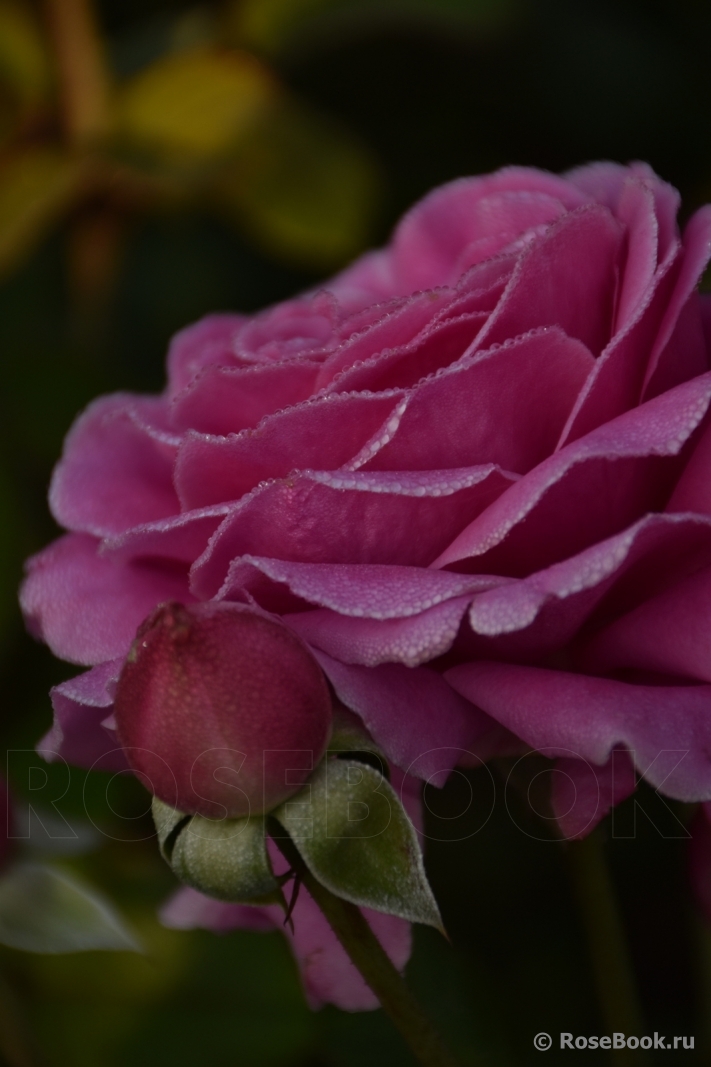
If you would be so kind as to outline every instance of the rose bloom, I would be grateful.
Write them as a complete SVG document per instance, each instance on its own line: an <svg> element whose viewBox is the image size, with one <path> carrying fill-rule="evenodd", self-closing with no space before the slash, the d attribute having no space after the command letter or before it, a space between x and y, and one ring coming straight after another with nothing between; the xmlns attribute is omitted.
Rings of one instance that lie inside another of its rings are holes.
<svg viewBox="0 0 711 1067"><path fill-rule="evenodd" d="M695 291L711 249L711 208L696 212L680 237L677 193L643 164L599 163L563 175L517 168L453 182L430 193L401 220L388 246L363 257L320 289L252 316L213 315L177 334L169 348L167 390L159 397L116 395L96 400L72 427L49 493L53 515L69 532L32 560L21 598L30 627L62 658L92 669L54 690L55 723L39 749L85 766L124 766L111 719L112 690L138 626L159 602L227 601L253 605L282 619L310 647L340 700L358 714L393 764L412 778L441 780L454 764L534 749L559 762L551 787L551 806L563 836L581 836L634 787L636 774L682 801L711 800L711 322L708 299ZM317 917L305 893L295 912L295 951L310 963L305 982L314 1003L331 998L349 1008L373 1003ZM269 912L219 903L184 889L167 908L166 920L182 926L272 923ZM401 921L378 916L379 932L401 965L408 954Z"/></svg>

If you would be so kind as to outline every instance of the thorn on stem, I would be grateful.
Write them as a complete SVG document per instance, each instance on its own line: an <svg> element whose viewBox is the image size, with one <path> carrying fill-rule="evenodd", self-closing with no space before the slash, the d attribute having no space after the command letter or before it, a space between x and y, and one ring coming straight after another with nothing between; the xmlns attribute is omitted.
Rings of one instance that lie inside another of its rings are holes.
<svg viewBox="0 0 711 1067"><path fill-rule="evenodd" d="M292 918L292 914L298 899L300 889L302 882L302 878L297 872L292 871L294 878L294 883L292 892L285 916L284 923L284 927L288 923L293 935L294 932L294 926Z"/></svg>

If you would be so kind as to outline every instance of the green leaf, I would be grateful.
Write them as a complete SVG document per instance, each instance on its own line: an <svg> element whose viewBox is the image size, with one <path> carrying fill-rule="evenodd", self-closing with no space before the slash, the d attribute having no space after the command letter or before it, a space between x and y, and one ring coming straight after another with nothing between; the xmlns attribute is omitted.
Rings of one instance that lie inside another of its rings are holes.
<svg viewBox="0 0 711 1067"><path fill-rule="evenodd" d="M292 45L302 46L317 42L337 40L383 26L428 27L461 34L475 32L479 36L505 28L525 10L519 0L232 0L227 9L226 26L230 35L245 46L271 56L277 55Z"/></svg>
<svg viewBox="0 0 711 1067"><path fill-rule="evenodd" d="M269 54L277 53L304 19L308 20L313 15L333 6L332 0L234 0L227 8L227 25L234 35L248 46Z"/></svg>
<svg viewBox="0 0 711 1067"><path fill-rule="evenodd" d="M31 952L52 954L93 950L141 951L137 942L109 901L76 877L54 867L33 863L16 863L0 879L0 942L11 947Z"/></svg>
<svg viewBox="0 0 711 1067"><path fill-rule="evenodd" d="M29 852L39 859L44 859L54 856L64 856L81 855L96 849L99 844L99 831L93 823L72 816L71 824L54 809L34 804L29 810L26 827L27 833L26 845Z"/></svg>
<svg viewBox="0 0 711 1067"><path fill-rule="evenodd" d="M190 165L221 156L243 136L274 91L273 79L257 60L245 53L220 51L203 46L162 57L131 80L118 97L114 117L115 129L119 136L145 151L176 165Z"/></svg>
<svg viewBox="0 0 711 1067"><path fill-rule="evenodd" d="M46 96L51 82L51 69L49 59L39 26L30 9L13 0L3 0L0 4L0 71L3 77L11 86L15 94L23 103L36 104Z"/></svg>
<svg viewBox="0 0 711 1067"><path fill-rule="evenodd" d="M154 798L153 813L162 853L180 881L212 897L231 902L263 904L282 901L279 883L273 874L266 848L265 820L261 815L236 819L210 820L199 815L187 816Z"/></svg>
<svg viewBox="0 0 711 1067"><path fill-rule="evenodd" d="M301 792L271 813L288 832L311 873L331 892L356 904L443 929L439 910L427 880L416 832L396 793L382 775L369 766L349 760L325 759Z"/></svg>
<svg viewBox="0 0 711 1067"><path fill-rule="evenodd" d="M79 161L60 151L39 147L31 147L20 151L5 161L0 169L0 274L16 265L17 261L29 253L36 242L70 204L76 195L83 175L83 169Z"/></svg>
<svg viewBox="0 0 711 1067"><path fill-rule="evenodd" d="M273 104L246 134L233 163L215 185L217 196L229 213L269 253L290 262L321 269L333 268L353 257L369 243L371 223L379 196L380 172L364 145L338 124L284 96Z"/></svg>

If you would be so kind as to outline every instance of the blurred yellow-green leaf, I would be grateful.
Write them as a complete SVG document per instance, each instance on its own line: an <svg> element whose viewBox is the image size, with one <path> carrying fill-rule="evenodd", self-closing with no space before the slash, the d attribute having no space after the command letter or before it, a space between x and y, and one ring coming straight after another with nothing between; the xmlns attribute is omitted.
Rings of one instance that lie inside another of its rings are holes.
<svg viewBox="0 0 711 1067"><path fill-rule="evenodd" d="M322 10L333 6L333 0L235 0L227 9L228 30L248 46L253 47L268 54L277 51L283 44L290 32L302 19L306 19Z"/></svg>
<svg viewBox="0 0 711 1067"><path fill-rule="evenodd" d="M79 160L56 149L33 147L16 152L0 166L0 275L12 267L33 248L35 243L73 199L82 176L83 168Z"/></svg>
<svg viewBox="0 0 711 1067"><path fill-rule="evenodd" d="M467 31L485 32L507 25L520 9L520 0L232 0L227 9L226 25L228 34L245 46L271 56L290 44L293 38L303 39L316 29L324 39L333 39L333 28L352 33L354 28L390 23L413 25L427 23Z"/></svg>
<svg viewBox="0 0 711 1067"><path fill-rule="evenodd" d="M51 79L49 59L39 27L27 7L6 0L0 4L0 75L21 103L31 105L41 101L48 91Z"/></svg>
<svg viewBox="0 0 711 1067"><path fill-rule="evenodd" d="M376 163L360 142L337 124L289 99L284 98L275 104L243 142L238 159L221 181L219 191L222 202L241 224L264 249L284 260L319 269L327 269L339 265L362 249L367 243L379 192L379 173Z"/></svg>
<svg viewBox="0 0 711 1067"><path fill-rule="evenodd" d="M194 164L225 154L247 131L274 92L274 80L260 63L247 53L201 47L163 56L130 81L119 95L115 117L117 134L145 151L176 164Z"/></svg>

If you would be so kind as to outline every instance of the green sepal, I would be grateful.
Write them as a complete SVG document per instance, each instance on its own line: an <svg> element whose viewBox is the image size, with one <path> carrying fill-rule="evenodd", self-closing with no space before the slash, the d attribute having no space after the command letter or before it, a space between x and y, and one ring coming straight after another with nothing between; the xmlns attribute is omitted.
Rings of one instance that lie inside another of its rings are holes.
<svg viewBox="0 0 711 1067"><path fill-rule="evenodd" d="M371 767L355 760L326 759L318 767L303 790L271 813L289 834L309 870L319 882L336 895L355 904L432 926L444 932L441 917L426 876L416 831L396 793L383 776Z"/></svg>
<svg viewBox="0 0 711 1067"><path fill-rule="evenodd" d="M161 801L157 797L153 797L152 804L152 817L156 828L161 855L170 865L175 838L180 829L193 817L186 814Z"/></svg>
<svg viewBox="0 0 711 1067"><path fill-rule="evenodd" d="M187 815L153 798L153 814L162 854L180 881L211 897L230 902L260 905L284 902L279 880L274 876L266 847L265 818L260 815L235 819L211 820L199 815Z"/></svg>
<svg viewBox="0 0 711 1067"><path fill-rule="evenodd" d="M380 768L382 774L387 777L388 769L387 761L382 751L374 741L357 715L341 704L335 704L333 712L332 732L327 752L328 755L343 756L347 754L366 754L374 757Z"/></svg>

